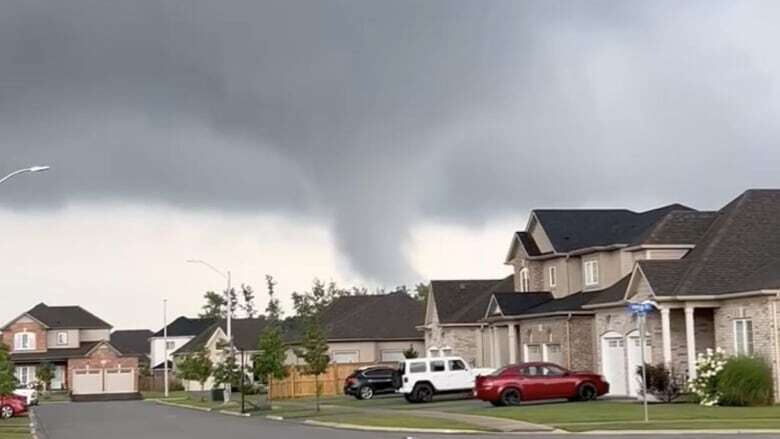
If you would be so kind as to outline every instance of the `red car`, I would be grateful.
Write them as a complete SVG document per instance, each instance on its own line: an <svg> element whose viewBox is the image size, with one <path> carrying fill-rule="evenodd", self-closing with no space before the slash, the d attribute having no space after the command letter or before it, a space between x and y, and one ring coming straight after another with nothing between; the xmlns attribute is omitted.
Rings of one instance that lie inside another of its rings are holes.
<svg viewBox="0 0 780 439"><path fill-rule="evenodd" d="M542 400L547 399L592 400L609 392L609 385L602 376L589 372L572 372L554 364L548 363L522 363L504 367L487 376L480 376L476 378L474 395L478 398L489 402L495 406L512 406L524 401Z"/></svg>
<svg viewBox="0 0 780 439"><path fill-rule="evenodd" d="M19 416L27 412L27 403L14 395L0 395L0 419L7 419L13 416Z"/></svg>

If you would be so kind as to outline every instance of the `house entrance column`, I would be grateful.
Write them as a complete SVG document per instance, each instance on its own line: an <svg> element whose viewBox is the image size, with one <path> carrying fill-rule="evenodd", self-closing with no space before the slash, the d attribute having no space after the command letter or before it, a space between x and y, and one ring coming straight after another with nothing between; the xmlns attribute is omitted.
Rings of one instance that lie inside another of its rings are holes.
<svg viewBox="0 0 780 439"><path fill-rule="evenodd" d="M498 327L495 325L491 327L492 343L492 349L493 367L497 368L500 367L500 351L499 340Z"/></svg>
<svg viewBox="0 0 780 439"><path fill-rule="evenodd" d="M661 316L662 336L663 358L664 364L669 370L672 365L671 332L670 321L670 309L663 306L660 310Z"/></svg>
<svg viewBox="0 0 780 439"><path fill-rule="evenodd" d="M517 336L516 325L512 323L508 325L508 333L509 355L509 364L517 364Z"/></svg>
<svg viewBox="0 0 780 439"><path fill-rule="evenodd" d="M689 377L692 379L696 378L696 358L695 335L694 307L686 305L685 310L686 337L688 369Z"/></svg>

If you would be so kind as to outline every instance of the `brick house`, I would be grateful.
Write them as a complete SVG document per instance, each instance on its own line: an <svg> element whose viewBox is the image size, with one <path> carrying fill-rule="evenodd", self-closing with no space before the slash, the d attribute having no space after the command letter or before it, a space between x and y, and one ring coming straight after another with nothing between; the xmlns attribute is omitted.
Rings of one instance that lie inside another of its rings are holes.
<svg viewBox="0 0 780 439"><path fill-rule="evenodd" d="M772 365L777 380L780 357L780 342L777 329L777 302L780 292L780 190L748 190L718 211L701 212L677 204L639 213L626 210L534 210L525 229L514 234L505 263L514 269L510 280L487 282L453 300L441 286L459 281L432 281L424 328L427 348L440 348L443 332L471 330L472 337L449 336L453 354L466 354L476 365L496 367L518 361L548 360L573 369L592 369L604 374L611 383L613 395L636 395L639 386L634 373L641 354L636 320L626 312L626 302L653 299L659 308L647 318L645 355L650 363L665 363L679 373L693 376L696 355L710 348L724 348L729 355L758 355ZM463 313L470 315L450 328L448 319ZM465 309L485 305L482 317Z"/></svg>
<svg viewBox="0 0 780 439"><path fill-rule="evenodd" d="M36 381L36 369L46 362L54 367L54 377L50 387L55 390L70 390L73 394L117 393L128 394L137 392L138 356L121 352L109 342L112 326L79 306L50 306L40 303L2 327L2 341L10 350L10 359L14 365L16 377L20 384L27 384Z"/></svg>

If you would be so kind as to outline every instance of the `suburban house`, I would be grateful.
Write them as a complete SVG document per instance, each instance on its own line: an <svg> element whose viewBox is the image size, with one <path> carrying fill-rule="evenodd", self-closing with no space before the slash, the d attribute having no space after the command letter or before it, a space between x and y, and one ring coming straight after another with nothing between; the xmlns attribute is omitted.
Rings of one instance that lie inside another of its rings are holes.
<svg viewBox="0 0 780 439"><path fill-rule="evenodd" d="M649 363L663 363L681 375L695 376L695 357L709 348L721 348L731 355L759 355L773 365L776 380L780 358L780 342L777 327L777 304L780 288L780 190L748 190L718 211L699 211L676 204L645 212L622 210L533 210L525 229L514 234L505 262L513 268L513 275L500 281L432 281L424 327L428 351L461 354L477 365L495 367L522 361L548 360L573 369L593 369L606 376L614 395L636 395L639 387L635 374L643 348ZM658 308L647 317L646 345L642 348L635 318L627 312L627 303L652 299ZM474 308L484 307L480 316Z"/></svg>
<svg viewBox="0 0 780 439"><path fill-rule="evenodd" d="M36 381L36 369L42 364L53 365L54 373L50 388L58 390L70 390L73 395L114 394L133 394L138 392L138 356L126 354L110 343L111 325L78 306L50 306L40 303L2 327L2 342L10 348L10 358L15 367L16 377L21 384L28 384Z"/></svg>
<svg viewBox="0 0 780 439"><path fill-rule="evenodd" d="M383 295L346 296L336 299L325 312L324 318L329 347L329 355L333 363L381 363L396 362L404 359L404 351L412 349L419 353L424 351L424 337L416 328L423 321L423 305L403 292ZM258 342L267 322L263 317L254 319L232 319L232 325L235 353L238 365L243 360L247 367L251 367L252 356L258 352ZM187 355L197 352L206 347L214 364L222 362L227 354L226 347L228 340L225 320L214 324L176 351L176 356ZM287 353L287 364L292 365L304 364L295 354L294 347L300 340L301 324L295 317L282 321L282 338L290 347ZM185 382L194 390L199 389L199 385ZM209 380L204 389L210 389L213 383Z"/></svg>
<svg viewBox="0 0 780 439"><path fill-rule="evenodd" d="M175 352L211 326L214 322L211 320L196 318L190 318L182 316L177 318L172 322L167 325L167 348L169 371L172 367L171 361ZM161 373L164 368L166 344L164 327L147 339L150 346L150 363L153 370Z"/></svg>
<svg viewBox="0 0 780 439"><path fill-rule="evenodd" d="M150 344L149 340L153 334L151 330L114 330L110 336L110 343L124 354L137 356L139 360L139 365L148 368L150 364Z"/></svg>

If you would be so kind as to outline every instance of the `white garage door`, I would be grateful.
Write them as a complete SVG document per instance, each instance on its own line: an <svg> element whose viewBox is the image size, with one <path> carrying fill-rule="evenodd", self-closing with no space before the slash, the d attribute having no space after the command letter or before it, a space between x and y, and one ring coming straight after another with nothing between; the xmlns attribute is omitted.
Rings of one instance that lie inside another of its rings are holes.
<svg viewBox="0 0 780 439"><path fill-rule="evenodd" d="M400 362L405 360L404 352L400 350L385 350L381 352L381 362Z"/></svg>
<svg viewBox="0 0 780 439"><path fill-rule="evenodd" d="M641 388L641 380L636 372L641 365L641 350L640 346L641 342L638 330L627 335L627 348L628 366L627 371L629 375L628 377L629 395L634 396L638 396ZM645 342L645 362L652 365L652 350L650 337L648 333Z"/></svg>
<svg viewBox="0 0 780 439"><path fill-rule="evenodd" d="M73 376L72 390L73 394L80 395L131 393L135 393L135 370L130 368L122 369L91 369L75 370Z"/></svg>
<svg viewBox="0 0 780 439"><path fill-rule="evenodd" d="M107 369L105 376L105 393L134 393L135 384L135 377L132 369Z"/></svg>
<svg viewBox="0 0 780 439"><path fill-rule="evenodd" d="M92 394L98 394L103 393L103 372L99 369L91 369L87 370L74 370L72 389L73 394L81 395Z"/></svg>
<svg viewBox="0 0 780 439"><path fill-rule="evenodd" d="M623 337L616 333L610 333L603 335L601 340L602 356L602 366L604 375L610 385L610 394L615 395L627 395L626 380L625 347L625 342Z"/></svg>

